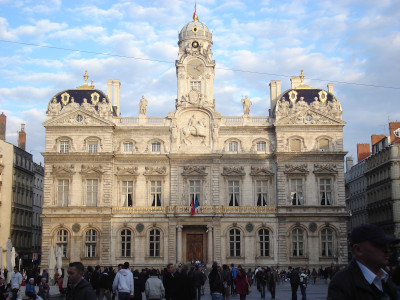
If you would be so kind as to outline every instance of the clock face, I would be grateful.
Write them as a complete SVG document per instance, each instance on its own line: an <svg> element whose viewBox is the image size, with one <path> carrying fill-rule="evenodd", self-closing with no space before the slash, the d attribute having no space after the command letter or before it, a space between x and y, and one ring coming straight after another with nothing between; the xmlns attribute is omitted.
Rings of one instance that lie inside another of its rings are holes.
<svg viewBox="0 0 400 300"><path fill-rule="evenodd" d="M188 73L193 77L197 77L201 75L202 74L204 70L204 66L203 62L199 59L194 59L190 60L187 66Z"/></svg>

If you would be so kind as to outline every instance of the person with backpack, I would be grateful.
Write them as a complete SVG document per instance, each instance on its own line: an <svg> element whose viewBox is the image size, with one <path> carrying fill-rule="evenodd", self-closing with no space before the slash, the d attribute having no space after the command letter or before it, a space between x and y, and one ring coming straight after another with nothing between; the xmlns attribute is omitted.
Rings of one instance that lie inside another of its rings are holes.
<svg viewBox="0 0 400 300"><path fill-rule="evenodd" d="M305 273L303 268L300 268L299 270L299 274L300 288L302 296L302 300L306 300L306 290L308 281L308 277L306 273Z"/></svg>

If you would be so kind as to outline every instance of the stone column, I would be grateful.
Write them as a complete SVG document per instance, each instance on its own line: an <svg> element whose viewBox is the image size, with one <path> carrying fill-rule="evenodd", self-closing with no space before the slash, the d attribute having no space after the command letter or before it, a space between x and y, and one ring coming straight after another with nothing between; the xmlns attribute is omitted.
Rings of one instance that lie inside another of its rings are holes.
<svg viewBox="0 0 400 300"><path fill-rule="evenodd" d="M210 264L210 266L213 262L213 226L211 225L207 225L208 240L207 245L207 254L208 264Z"/></svg>
<svg viewBox="0 0 400 300"><path fill-rule="evenodd" d="M182 225L178 225L176 226L177 230L177 254L176 259L177 257L177 263L182 263L182 251L183 247L182 246L182 230L183 226Z"/></svg>

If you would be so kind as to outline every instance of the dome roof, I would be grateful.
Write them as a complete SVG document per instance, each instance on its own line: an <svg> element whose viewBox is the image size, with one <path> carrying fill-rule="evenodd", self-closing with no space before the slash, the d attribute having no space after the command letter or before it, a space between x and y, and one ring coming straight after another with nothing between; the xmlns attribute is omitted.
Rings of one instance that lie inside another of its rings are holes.
<svg viewBox="0 0 400 300"><path fill-rule="evenodd" d="M337 100L334 95L322 89L306 88L300 86L294 89L290 89L281 94L281 99L284 97L286 101L297 101L303 98L302 101L303 100L308 104L310 104L315 101L328 102L332 102L336 100Z"/></svg>
<svg viewBox="0 0 400 300"><path fill-rule="evenodd" d="M210 41L212 41L212 33L204 23L198 21L197 16L196 16L195 20L186 24L182 29L179 34L179 42L186 39L193 38L197 38L206 39Z"/></svg>

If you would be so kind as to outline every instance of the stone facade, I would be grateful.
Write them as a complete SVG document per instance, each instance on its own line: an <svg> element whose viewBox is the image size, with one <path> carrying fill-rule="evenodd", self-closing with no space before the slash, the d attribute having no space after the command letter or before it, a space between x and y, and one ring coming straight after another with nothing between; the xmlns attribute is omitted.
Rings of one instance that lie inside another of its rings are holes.
<svg viewBox="0 0 400 300"><path fill-rule="evenodd" d="M183 263L198 260L209 264L216 260L222 263L233 263L247 266L264 265L298 265L319 266L334 263L343 264L347 263L346 221L347 213L345 204L343 134L342 110L330 84L328 90L314 89L304 84L304 74L292 78L292 88L281 93L280 81L271 81L271 102L269 115L261 117L251 116L251 100L247 96L242 99L243 116L224 116L215 110L213 91L215 62L212 58L212 34L204 24L195 19L184 26L179 35L179 51L176 63L178 85L176 109L164 117L147 117L147 98L140 99L138 117L119 117L119 81L109 79L107 95L88 83L86 73L84 85L60 92L50 100L44 125L46 129L43 225L43 267L48 268L48 249L52 246L63 248L64 265L71 261L81 261L86 265L115 265L126 260L135 266L165 266L168 262Z"/></svg>

